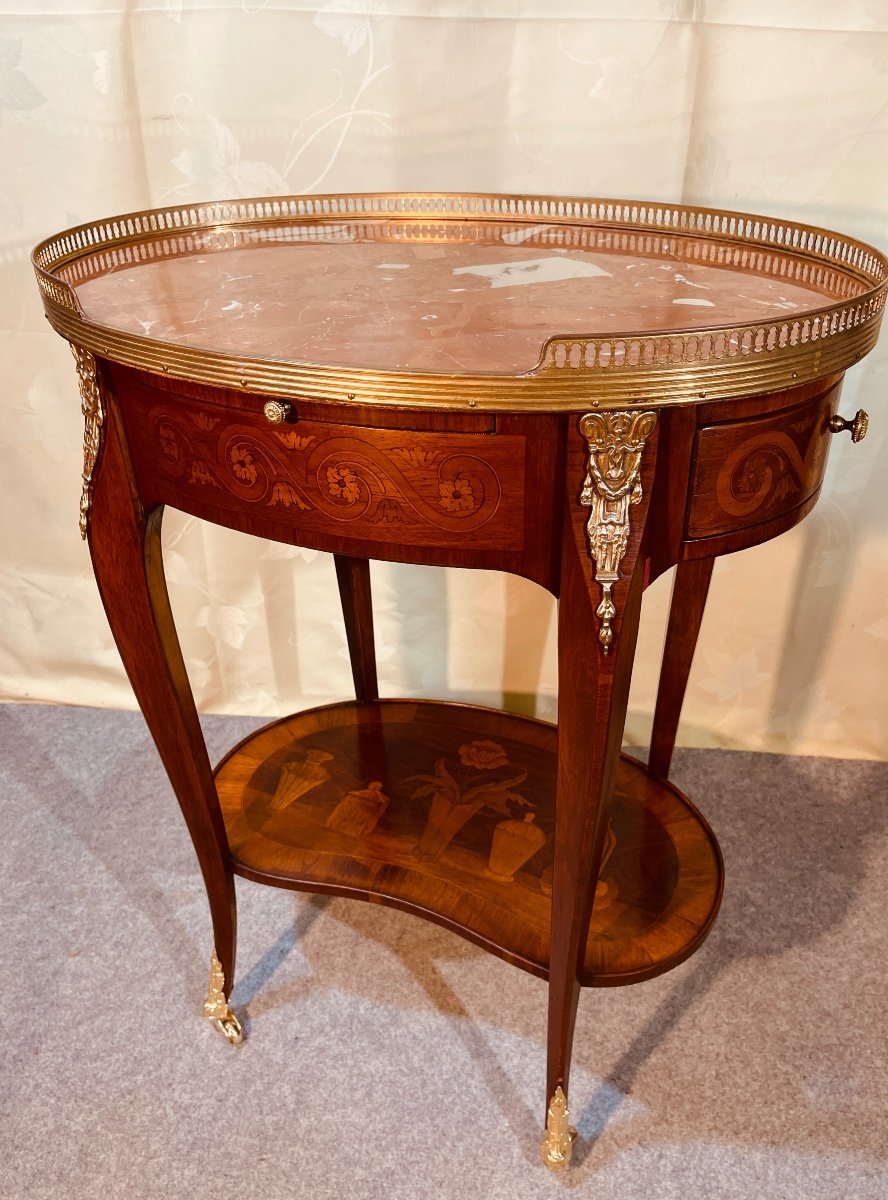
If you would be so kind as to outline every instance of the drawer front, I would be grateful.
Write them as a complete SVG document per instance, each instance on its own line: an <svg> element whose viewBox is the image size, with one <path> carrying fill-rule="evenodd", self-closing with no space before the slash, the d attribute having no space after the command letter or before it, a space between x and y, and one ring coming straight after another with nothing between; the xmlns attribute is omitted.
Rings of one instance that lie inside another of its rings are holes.
<svg viewBox="0 0 888 1200"><path fill-rule="evenodd" d="M715 424L698 428L695 439L692 487L687 519L687 538L696 539L733 533L778 518L794 510L816 493L822 480L830 440L829 419L838 400L839 384L805 404L765 417Z"/></svg>
<svg viewBox="0 0 888 1200"><path fill-rule="evenodd" d="M263 519L317 535L424 546L440 546L519 551L524 547L524 485L526 438L516 435L381 429L312 419L272 427L257 413L174 399L146 389L123 406L129 444L142 495L224 524L225 512L249 517L259 527Z"/></svg>

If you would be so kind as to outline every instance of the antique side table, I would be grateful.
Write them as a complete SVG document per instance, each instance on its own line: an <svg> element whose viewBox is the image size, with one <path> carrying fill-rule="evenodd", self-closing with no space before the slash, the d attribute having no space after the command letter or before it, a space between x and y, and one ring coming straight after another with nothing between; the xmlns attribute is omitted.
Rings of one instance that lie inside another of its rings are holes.
<svg viewBox="0 0 888 1200"><path fill-rule="evenodd" d="M74 349L87 428L80 522L120 654L189 826L208 894L215 940L205 1013L233 1043L242 1035L228 1003L235 962L235 875L275 886L380 901L437 922L550 983L544 1161L555 1170L567 1165L574 1135L566 1109L571 1046L579 989L645 980L678 965L702 944L718 910L724 876L717 842L702 815L667 779L678 719L715 557L765 541L796 525L816 504L831 435L847 428L856 442L866 434L866 414L846 420L836 412L843 371L874 346L885 300L888 261L873 249L836 233L763 217L665 204L493 195L371 194L239 201L138 213L78 227L41 243L32 256L49 321ZM334 553L357 698L282 719L251 735L211 769L168 603L159 544L165 505L237 530ZM378 697L368 559L514 571L558 596L558 727L486 708ZM669 567L677 566L648 766L620 754L642 590Z"/></svg>

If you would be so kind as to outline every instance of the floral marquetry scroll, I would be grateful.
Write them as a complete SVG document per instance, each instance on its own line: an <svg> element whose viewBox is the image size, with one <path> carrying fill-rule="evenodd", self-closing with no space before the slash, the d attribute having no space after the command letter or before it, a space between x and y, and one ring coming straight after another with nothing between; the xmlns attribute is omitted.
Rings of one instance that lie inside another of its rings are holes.
<svg viewBox="0 0 888 1200"><path fill-rule="evenodd" d="M688 519L688 535L693 538L718 536L788 514L814 496L821 484L830 438L830 418L838 398L837 386L788 413L734 422L722 422L701 427L696 434L694 479Z"/></svg>
<svg viewBox="0 0 888 1200"><path fill-rule="evenodd" d="M300 421L297 430L248 424L248 414L230 413L221 420L200 409L162 404L126 411L125 420L136 423L141 443L155 448L150 467L159 498L202 516L202 504L266 513L271 521L299 524L299 528L386 540L395 532L401 540L430 545L465 541L468 545L520 551L524 540L524 438L402 430L378 430L325 422Z"/></svg>
<svg viewBox="0 0 888 1200"><path fill-rule="evenodd" d="M596 564L595 578L602 588L602 599L595 613L600 619L599 639L604 653L608 655L613 638L612 622L617 612L612 597L612 586L620 579L620 566L627 550L630 530L630 505L641 502L640 464L645 442L655 427L657 418L654 412L617 412L590 412L580 420L580 429L588 442L588 469L581 496L581 503L591 509L587 527L591 554Z"/></svg>

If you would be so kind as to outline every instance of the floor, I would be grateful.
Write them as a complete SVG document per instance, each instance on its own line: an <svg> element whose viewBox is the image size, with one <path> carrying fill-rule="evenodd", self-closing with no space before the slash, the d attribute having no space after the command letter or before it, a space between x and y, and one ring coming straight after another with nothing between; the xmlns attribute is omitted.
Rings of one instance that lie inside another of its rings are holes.
<svg viewBox="0 0 888 1200"><path fill-rule="evenodd" d="M235 1196L244 1198L530 1200L570 1193L599 1200L888 1198L888 998L888 764L692 750L678 752L673 777L707 815L722 842L728 875L724 907L710 939L693 959L660 979L631 987L583 993L577 1027L570 1108L580 1133L570 1173L554 1178L538 1161L543 1098L546 985L434 926L382 906L308 897L240 882L239 974L233 999L249 1036L233 1049L200 1018L211 943L206 905L188 836L139 714L61 707L0 705L0 761L6 822L2 854L0 1194L5 1200ZM257 723L250 719L214 717L204 723L214 759Z"/></svg>

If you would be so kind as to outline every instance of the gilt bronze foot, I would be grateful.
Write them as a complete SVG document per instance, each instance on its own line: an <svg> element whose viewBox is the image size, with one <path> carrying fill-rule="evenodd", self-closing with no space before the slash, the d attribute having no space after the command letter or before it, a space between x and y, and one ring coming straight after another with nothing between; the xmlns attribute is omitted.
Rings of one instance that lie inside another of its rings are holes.
<svg viewBox="0 0 888 1200"><path fill-rule="evenodd" d="M573 1145L578 1132L569 1123L569 1113L564 1092L559 1085L554 1093L548 1109L546 1128L541 1143L541 1159L549 1169L555 1172L560 1172L566 1169L570 1161Z"/></svg>
<svg viewBox="0 0 888 1200"><path fill-rule="evenodd" d="M211 961L211 971L207 997L203 1006L203 1014L222 1034L230 1044L235 1045L243 1041L243 1032L239 1020L229 1006L225 993L225 980L221 964L214 949Z"/></svg>

